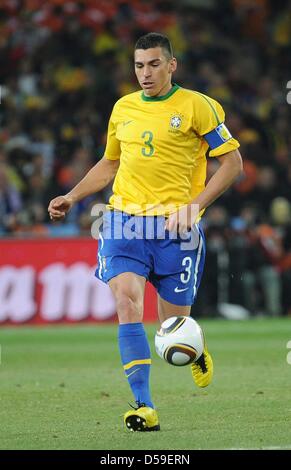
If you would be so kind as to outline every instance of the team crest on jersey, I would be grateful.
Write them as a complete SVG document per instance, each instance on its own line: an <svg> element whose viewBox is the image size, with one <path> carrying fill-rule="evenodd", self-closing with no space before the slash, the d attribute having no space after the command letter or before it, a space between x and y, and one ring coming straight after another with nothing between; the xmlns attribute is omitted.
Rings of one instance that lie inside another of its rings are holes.
<svg viewBox="0 0 291 470"><path fill-rule="evenodd" d="M170 120L170 127L173 129L179 129L181 127L182 121L182 117L179 115L173 115Z"/></svg>

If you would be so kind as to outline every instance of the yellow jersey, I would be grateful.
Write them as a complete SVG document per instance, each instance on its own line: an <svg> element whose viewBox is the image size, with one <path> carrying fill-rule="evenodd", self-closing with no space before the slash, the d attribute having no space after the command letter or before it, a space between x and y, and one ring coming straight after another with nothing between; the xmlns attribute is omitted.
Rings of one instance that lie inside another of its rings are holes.
<svg viewBox="0 0 291 470"><path fill-rule="evenodd" d="M109 122L106 147L104 157L110 160L120 159L120 165L113 184L113 194L109 201L109 207L132 214L141 215L168 215L195 198L205 187L207 159L206 153L210 145L209 156L214 157L222 155L239 147L239 143L230 134L224 124L225 115L222 107L217 101L203 94L174 85L166 95L159 97L147 97L143 91L134 92L119 99L114 106Z"/></svg>

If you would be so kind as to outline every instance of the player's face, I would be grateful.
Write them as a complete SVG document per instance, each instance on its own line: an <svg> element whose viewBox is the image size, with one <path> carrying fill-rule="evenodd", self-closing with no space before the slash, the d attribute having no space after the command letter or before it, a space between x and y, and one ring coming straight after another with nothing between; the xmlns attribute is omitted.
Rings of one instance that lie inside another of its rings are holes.
<svg viewBox="0 0 291 470"><path fill-rule="evenodd" d="M169 59L164 51L161 47L156 47L144 50L140 49L135 50L135 71L138 81L146 96L163 96L170 90L172 86L171 82L172 74L176 69L177 65L175 57Z"/></svg>

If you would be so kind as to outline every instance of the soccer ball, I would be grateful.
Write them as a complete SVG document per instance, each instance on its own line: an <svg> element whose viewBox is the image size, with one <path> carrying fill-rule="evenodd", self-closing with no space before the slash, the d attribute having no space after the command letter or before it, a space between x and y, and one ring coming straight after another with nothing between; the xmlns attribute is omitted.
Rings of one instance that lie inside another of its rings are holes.
<svg viewBox="0 0 291 470"><path fill-rule="evenodd" d="M155 336L155 346L157 354L169 364L177 366L185 366L199 359L204 349L204 338L203 333L199 325L193 318L186 316L174 316L164 321Z"/></svg>

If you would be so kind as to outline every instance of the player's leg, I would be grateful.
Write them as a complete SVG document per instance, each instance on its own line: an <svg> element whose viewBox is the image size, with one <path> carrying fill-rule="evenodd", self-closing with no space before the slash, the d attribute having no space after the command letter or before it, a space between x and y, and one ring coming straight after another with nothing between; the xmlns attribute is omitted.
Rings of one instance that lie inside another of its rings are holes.
<svg viewBox="0 0 291 470"><path fill-rule="evenodd" d="M158 417L150 396L149 379L151 362L150 349L142 323L143 315L143 306L145 282L148 278L151 267L151 261L147 255L143 239L132 237L131 229L134 225L138 231L140 219L136 221L128 214L117 211L109 211L104 214L98 249L98 267L96 271L96 277L109 285L115 297L119 322L119 347L125 374L137 403L137 408L125 414L124 419L126 426L132 430L149 431L159 429Z"/></svg>
<svg viewBox="0 0 291 470"><path fill-rule="evenodd" d="M124 272L114 277L108 282L115 299L117 312L118 316L119 324L138 323L142 322L143 318L143 312L144 294L146 279L142 276L132 272Z"/></svg>
<svg viewBox="0 0 291 470"><path fill-rule="evenodd" d="M119 320L119 332L118 339L121 358L124 370L136 402L137 408L127 412L124 417L124 422L129 429L136 431L153 431L159 429L158 417L151 398L149 381L151 360L150 348L142 322L143 318L144 293L146 278L131 272L124 272L114 277L109 281L109 285L113 293L116 303L117 312Z"/></svg>
<svg viewBox="0 0 291 470"><path fill-rule="evenodd" d="M160 323L173 316L190 316L191 306L186 306L188 305L182 306L173 304L164 299L158 294L157 297L158 315Z"/></svg>
<svg viewBox="0 0 291 470"><path fill-rule="evenodd" d="M205 343L205 345L203 353L197 361L191 364L191 372L195 383L200 387L205 387L209 385L212 379L213 373L213 362L210 354ZM164 299L158 294L158 314L160 323L173 316L190 316L191 306L182 306L173 304L169 302Z"/></svg>
<svg viewBox="0 0 291 470"><path fill-rule="evenodd" d="M195 301L200 283L204 267L205 253L205 241L202 229L198 225L193 228L191 236L189 247L183 242L178 240L165 240L160 242L158 261L156 262L155 271L156 277L154 280L158 293L158 308L159 318L161 322L172 316L185 315L189 315L191 306ZM201 387L205 387L210 384L213 374L213 364L212 359L205 345L204 351L198 360L191 365L191 370L193 378L196 384ZM163 249L162 255L160 251L161 246Z"/></svg>

